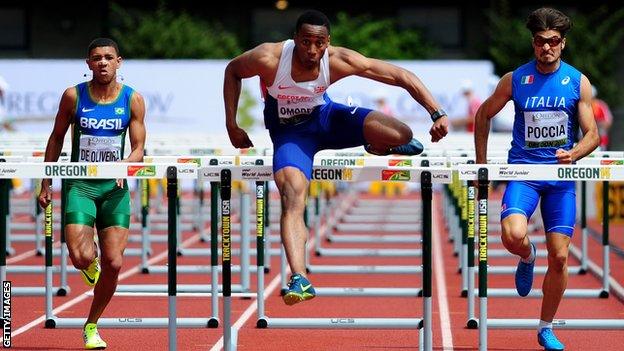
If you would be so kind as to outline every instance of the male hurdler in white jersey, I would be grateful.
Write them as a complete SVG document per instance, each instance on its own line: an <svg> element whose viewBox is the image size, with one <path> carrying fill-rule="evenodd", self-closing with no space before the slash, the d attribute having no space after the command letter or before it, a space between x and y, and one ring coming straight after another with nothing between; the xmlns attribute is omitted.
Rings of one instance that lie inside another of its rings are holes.
<svg viewBox="0 0 624 351"><path fill-rule="evenodd" d="M382 61L366 57L346 48L330 46L330 23L325 15L317 11L306 11L297 21L294 39L276 43L265 43L233 59L226 68L224 80L224 97L227 129L232 144L239 149L253 146L246 132L237 125L236 114L242 79L256 76L260 77L265 96L264 118L274 146L273 164L275 181L282 200L281 235L291 269L293 274L284 301L289 305L312 298L315 293L305 274L304 252L307 234L303 219L303 214L314 154L322 149L338 149L364 145L368 152L379 155L394 154L416 155L423 151L422 144L412 138L412 131L406 124L381 112L355 106L347 106L333 102L325 92L329 85L347 76L356 75L403 88L431 114L434 124L430 131L432 141L436 142L447 134L448 124L446 114L423 84L412 72Z"/></svg>
<svg viewBox="0 0 624 351"><path fill-rule="evenodd" d="M527 27L532 33L535 59L503 76L492 96L483 103L476 114L475 144L477 163L485 163L490 120L502 109L509 100L514 101L515 111L513 137L508 162L516 164L570 164L591 153L600 143L591 105L591 85L588 79L575 68L562 61L560 57L566 43L565 36L571 25L569 18L557 10L549 8L542 8L533 12L528 18ZM567 284L567 266L568 248L575 224L576 206L574 181L513 181L508 184L503 198L501 218L503 244L511 253L520 256L515 278L516 288L520 296L527 296L532 288L534 262L536 251L527 234L527 222L540 201L546 235L548 252L548 270L544 279L541 315L538 330L538 342L547 350L563 350L564 346L552 332L552 322ZM583 137L577 142L578 128L583 131Z"/></svg>

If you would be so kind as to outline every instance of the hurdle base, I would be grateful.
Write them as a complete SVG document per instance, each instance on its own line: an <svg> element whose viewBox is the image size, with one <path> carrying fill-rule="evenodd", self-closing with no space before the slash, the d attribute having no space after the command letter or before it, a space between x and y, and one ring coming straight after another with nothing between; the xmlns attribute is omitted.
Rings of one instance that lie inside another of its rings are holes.
<svg viewBox="0 0 624 351"><path fill-rule="evenodd" d="M554 329L608 329L613 330L624 329L624 319L618 319L555 319L552 323ZM536 329L539 324L539 319L487 319L487 328L512 329Z"/></svg>
<svg viewBox="0 0 624 351"><path fill-rule="evenodd" d="M213 317L214 318L210 318L208 322L208 328L218 328L219 326L219 321L218 319Z"/></svg>
<svg viewBox="0 0 624 351"><path fill-rule="evenodd" d="M566 289L564 292L563 297L578 298L600 298L606 292L601 289ZM497 288L488 288L487 291L487 297L517 297L519 296L516 289ZM541 290L535 289L530 292L526 297L533 298L542 298L543 294ZM474 289L475 296L478 296L478 289Z"/></svg>
<svg viewBox="0 0 624 351"><path fill-rule="evenodd" d="M422 266L392 266L388 265L384 266L361 266L347 265L343 266L335 265L311 265L307 267L308 272L317 274L324 273L366 274L389 274L387 273L405 274L422 273Z"/></svg>
<svg viewBox="0 0 624 351"><path fill-rule="evenodd" d="M365 287L367 288L355 287L333 287L329 288L319 287L315 288L317 296L341 296L364 297L422 297L422 289L418 288L374 288Z"/></svg>
<svg viewBox="0 0 624 351"><path fill-rule="evenodd" d="M11 292L13 296L43 296L46 294L45 287L12 287ZM52 294L58 296L66 296L70 289L69 287L52 287Z"/></svg>
<svg viewBox="0 0 624 351"><path fill-rule="evenodd" d="M259 320L264 320L266 323L266 328L285 329L418 329L421 324L422 318L352 318L348 317L326 318L274 318L264 317Z"/></svg>
<svg viewBox="0 0 624 351"><path fill-rule="evenodd" d="M118 285L115 293L168 293L168 284L144 284L142 285ZM213 287L209 284L178 284L176 287L176 293L210 293ZM234 284L230 287L232 292L245 292L240 284ZM218 291L222 292L221 286L218 286Z"/></svg>
<svg viewBox="0 0 624 351"><path fill-rule="evenodd" d="M169 321L168 317L158 318L151 317L147 318L137 317L124 317L122 318L100 318L97 324L99 328L118 328L141 329L164 328L168 328ZM45 321L46 328L83 328L87 318L62 318L54 317ZM209 328L210 318L176 318L176 326L183 328Z"/></svg>

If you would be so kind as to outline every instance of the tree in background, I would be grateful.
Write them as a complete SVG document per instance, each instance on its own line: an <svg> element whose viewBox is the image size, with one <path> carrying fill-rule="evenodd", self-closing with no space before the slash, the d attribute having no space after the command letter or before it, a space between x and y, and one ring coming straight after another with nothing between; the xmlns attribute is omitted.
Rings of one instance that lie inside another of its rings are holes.
<svg viewBox="0 0 624 351"><path fill-rule="evenodd" d="M238 108L237 115L237 119L240 127L244 129L249 130L256 126L258 121L253 117L252 113L252 109L258 105L257 99L246 89L243 88L241 92Z"/></svg>
<svg viewBox="0 0 624 351"><path fill-rule="evenodd" d="M354 49L366 56L384 59L423 59L432 58L436 52L435 47L426 41L420 31L413 29L401 29L395 20L388 18L376 20L369 15L364 15L352 17L341 11L337 16L337 21L332 23L331 36L332 45L341 46Z"/></svg>
<svg viewBox="0 0 624 351"><path fill-rule="evenodd" d="M566 14L572 19L573 27L567 35L566 48L563 53L563 59L583 72L598 89L602 97L611 105L616 106L622 103L623 96L619 93L616 78L616 72L619 62L617 52L624 37L624 8L619 8L613 12L603 5L589 14L578 12ZM501 1L497 6L488 12L490 39L490 44L488 48L488 56L495 63L497 74L502 75L512 70L531 59L532 53L530 32L525 27L526 18L512 16L508 1Z"/></svg>
<svg viewBox="0 0 624 351"><path fill-rule="evenodd" d="M243 52L236 35L225 29L219 22L209 22L192 16L184 12L178 14L167 10L162 1L155 12L142 12L135 15L127 11L117 4L111 4L111 18L113 18L111 32L112 36L118 43L125 57L157 59L207 58L220 59L231 58Z"/></svg>
<svg viewBox="0 0 624 351"><path fill-rule="evenodd" d="M616 78L617 69L620 65L621 58L618 54L618 50L624 39L624 8L619 7L616 11L612 11L604 6L586 15L578 13L572 17L573 23L573 28L569 33L565 50L569 50L567 56L571 63L582 71L598 89L601 97L613 106L620 106L624 100Z"/></svg>

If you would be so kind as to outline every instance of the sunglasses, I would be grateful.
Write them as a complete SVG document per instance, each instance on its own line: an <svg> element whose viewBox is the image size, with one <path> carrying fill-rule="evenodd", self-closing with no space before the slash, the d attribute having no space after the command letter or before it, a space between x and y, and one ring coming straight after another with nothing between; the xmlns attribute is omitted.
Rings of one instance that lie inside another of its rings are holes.
<svg viewBox="0 0 624 351"><path fill-rule="evenodd" d="M554 47L559 45L563 40L561 37L555 36L548 38L547 38L540 36L535 36L533 39L534 44L539 47L541 47L545 44L547 43L550 47Z"/></svg>

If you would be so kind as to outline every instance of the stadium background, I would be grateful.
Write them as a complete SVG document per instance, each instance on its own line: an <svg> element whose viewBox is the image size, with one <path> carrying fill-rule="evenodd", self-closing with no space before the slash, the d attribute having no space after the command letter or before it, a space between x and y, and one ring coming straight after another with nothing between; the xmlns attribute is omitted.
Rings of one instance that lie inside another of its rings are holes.
<svg viewBox="0 0 624 351"><path fill-rule="evenodd" d="M453 65L453 60L474 60L491 63L493 73L501 75L531 58L528 32L523 25L528 12L545 5L557 7L571 16L574 26L568 37L564 59L581 69L598 89L600 97L608 102L614 114L614 125L611 129L611 149L622 149L624 145L623 131L624 97L619 88L624 82L624 68L617 63L624 52L624 6L602 1L598 8L594 3L575 1L551 1L547 3L532 1L479 1L460 3L451 1L411 2L389 0L364 6L360 1L255 1L252 6L242 6L235 2L160 1L75 1L49 2L8 0L0 2L0 75L6 78L10 86L23 88L7 90L4 117L19 129L20 123L26 123L21 131L29 133L29 121L48 120L43 126L50 124L56 102L53 95L49 98L46 112L32 113L23 110L37 98L28 95L29 89L53 79L44 73L26 75L2 64L17 59L34 59L41 66L39 59L73 59L81 64L68 82L54 82L63 88L84 79L83 75L88 72L82 62L87 44L96 36L110 36L119 41L124 59L227 59L264 41L278 41L291 37L295 20L302 10L314 7L327 13L332 21L332 39L334 44L350 47L370 56L394 60L426 60L430 63ZM240 117L259 128L257 90L251 86L251 96L243 96ZM455 99L464 77L442 77L451 100ZM475 89L482 99L486 98L490 89L485 78L472 78ZM204 81L205 86L221 91L222 78L217 77ZM221 119L217 113L208 114L200 109L197 118ZM143 79L157 79L159 71L155 70L143 75ZM202 87L176 87L181 91L202 89ZM220 104L221 97L211 93L210 98ZM128 84L135 84L131 79L125 79ZM375 95L380 89L370 89Z"/></svg>

